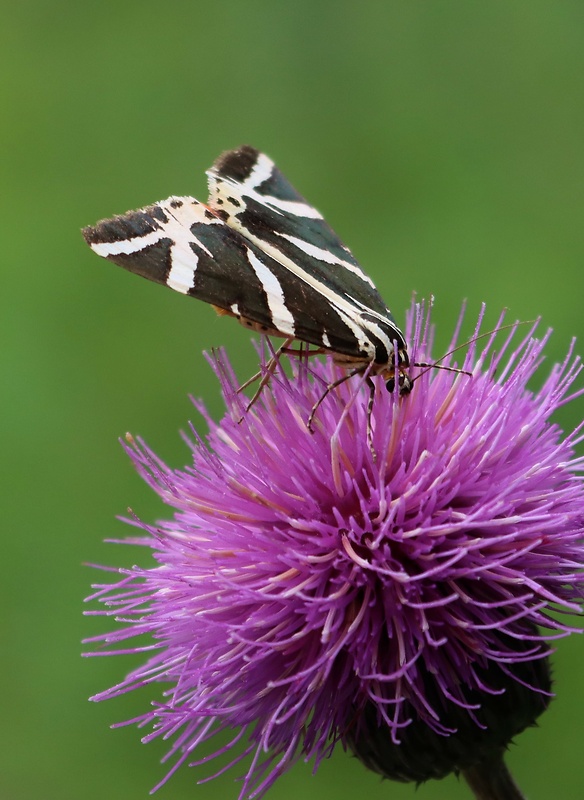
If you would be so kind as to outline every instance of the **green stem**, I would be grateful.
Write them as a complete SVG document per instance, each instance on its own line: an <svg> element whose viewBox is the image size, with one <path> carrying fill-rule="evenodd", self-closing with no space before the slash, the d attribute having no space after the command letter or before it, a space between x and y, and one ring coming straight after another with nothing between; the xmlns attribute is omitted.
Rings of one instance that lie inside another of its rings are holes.
<svg viewBox="0 0 584 800"><path fill-rule="evenodd" d="M526 800L513 779L503 759L503 751L489 760L462 771L462 775L475 795L476 800Z"/></svg>

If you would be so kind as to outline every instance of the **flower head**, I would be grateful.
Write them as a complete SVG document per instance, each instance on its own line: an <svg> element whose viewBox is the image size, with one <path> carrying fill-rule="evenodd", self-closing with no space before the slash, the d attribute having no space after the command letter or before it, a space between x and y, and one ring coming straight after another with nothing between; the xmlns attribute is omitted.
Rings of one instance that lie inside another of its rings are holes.
<svg viewBox="0 0 584 800"><path fill-rule="evenodd" d="M169 467L140 440L126 445L137 470L175 513L155 526L133 520L146 533L135 542L152 548L156 566L123 570L120 582L98 588L107 613L124 619L124 628L98 638L113 649L134 636L149 634L155 642L151 658L116 687L93 698L99 701L150 683L156 702L138 721L154 729L146 738L173 736L177 763L196 763L196 747L222 730L233 730L233 738L220 754L242 739L247 745L232 761L248 757L240 797L261 795L299 756L320 762L338 742L350 747L367 766L397 780L422 780L466 768L506 743L543 711L551 695L547 663L550 641L573 630L557 612L578 613L582 590L584 507L582 460L575 457L578 429L565 437L549 416L564 403L581 363L569 353L535 393L527 388L549 335L533 339L534 329L519 342L514 328L494 350L494 335L470 345L464 364L473 377L442 370L422 373L408 398L377 388L371 419L373 450L368 441L368 390L357 377L342 384L322 401L309 432L305 421L327 385L341 374L331 362L293 360L291 378L280 367L241 422L243 403L236 378L224 353L212 361L228 409L222 421L214 423L200 406L210 428L206 441L192 433L192 463L180 471ZM408 336L417 360L430 358L430 329L422 309L410 312Z"/></svg>

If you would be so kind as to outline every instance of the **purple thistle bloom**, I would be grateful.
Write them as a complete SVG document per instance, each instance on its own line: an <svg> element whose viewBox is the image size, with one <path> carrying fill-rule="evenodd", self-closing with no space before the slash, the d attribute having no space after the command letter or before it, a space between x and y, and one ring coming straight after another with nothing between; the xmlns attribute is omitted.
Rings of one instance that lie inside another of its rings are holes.
<svg viewBox="0 0 584 800"><path fill-rule="evenodd" d="M555 410L584 391L568 392L582 366L571 350L536 393L527 389L550 334L534 340L535 326L517 345L513 328L495 351L493 335L470 346L464 364L473 377L441 370L425 371L405 399L379 385L372 412L373 454L366 435L368 390L357 377L342 384L320 405L310 433L305 422L327 384L343 373L329 361L293 361L291 379L279 368L248 413L235 376L224 353L212 360L228 411L218 424L197 404L211 429L205 441L193 432L191 465L179 471L166 466L140 439L125 445L139 473L175 513L155 526L133 520L147 535L130 540L153 549L155 567L120 570L124 577L94 594L125 627L96 638L116 652L142 652L143 647L117 649L121 642L149 633L149 660L117 686L92 698L100 701L148 684L160 684L152 709L134 721L154 728L144 739L173 737L177 763L196 764L195 749L221 731L233 731L229 744L218 747L217 756L244 740L232 763L248 758L240 797L260 797L297 758L314 759L315 769L339 741L371 768L397 780L423 780L472 767L498 753L545 709L550 697L549 641L574 631L557 613L578 614L582 591L584 500L581 459L574 455L582 425L566 437L549 418ZM422 309L410 311L407 333L415 359L430 360L431 331Z"/></svg>

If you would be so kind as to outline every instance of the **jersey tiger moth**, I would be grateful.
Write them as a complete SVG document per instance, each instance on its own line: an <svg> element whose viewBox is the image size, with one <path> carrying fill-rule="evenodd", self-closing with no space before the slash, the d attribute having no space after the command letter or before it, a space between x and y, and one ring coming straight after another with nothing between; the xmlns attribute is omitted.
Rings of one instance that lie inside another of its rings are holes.
<svg viewBox="0 0 584 800"><path fill-rule="evenodd" d="M284 347L296 340L318 347L313 353L330 353L337 364L351 371L329 387L310 415L309 424L326 393L352 375L365 373L372 389L371 375L383 375L391 392L397 376L399 394L408 394L413 384L408 374L409 360L405 339L375 286L318 211L301 196L266 155L247 145L222 154L208 172L209 198L206 205L193 198L173 196L152 205L101 221L82 230L84 237L95 253L134 273L211 304L221 314L233 315L243 325L271 336L285 337Z"/></svg>

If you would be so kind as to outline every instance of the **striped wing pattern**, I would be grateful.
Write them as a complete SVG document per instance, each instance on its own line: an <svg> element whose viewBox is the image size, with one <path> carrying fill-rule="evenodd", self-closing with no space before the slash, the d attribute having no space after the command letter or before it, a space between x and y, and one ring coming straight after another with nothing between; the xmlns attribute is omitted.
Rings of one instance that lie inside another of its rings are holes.
<svg viewBox="0 0 584 800"><path fill-rule="evenodd" d="M214 305L243 322L271 334L294 338L326 349L358 365L373 362L379 372L393 360L394 344L405 353L405 339L373 284L319 213L301 197L267 156L246 145L223 154L208 172L210 195L207 206L191 197L172 197L148 207L106 220L84 229L85 240L97 254L137 274Z"/></svg>

